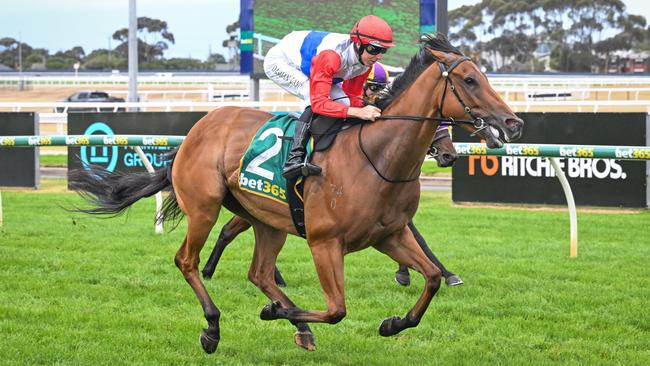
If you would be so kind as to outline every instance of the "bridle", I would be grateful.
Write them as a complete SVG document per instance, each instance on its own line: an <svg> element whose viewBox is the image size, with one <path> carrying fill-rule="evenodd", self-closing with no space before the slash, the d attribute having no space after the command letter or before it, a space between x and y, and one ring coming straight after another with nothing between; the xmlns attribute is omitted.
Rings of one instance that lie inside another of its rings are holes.
<svg viewBox="0 0 650 366"><path fill-rule="evenodd" d="M472 110L464 101L458 92L450 77L453 70L465 61L471 61L470 57L464 56L454 61L447 69L445 64L439 60L435 61L438 65L441 72L441 76L445 83L443 94L437 112L440 117L432 117L412 115L383 115L375 119L380 120L403 120L419 122L436 121L450 125L455 125L460 126L466 124L471 124L476 130L470 135L473 136L490 126L481 118L475 115ZM443 110L448 87L450 88L464 110L472 119L470 120L457 120L451 117L445 117ZM358 134L358 141L361 151L377 174L385 181L389 183L405 183L414 181L419 178L419 174L415 177L403 180L395 180L385 177L376 167L366 152L363 146L361 135L365 123L360 126Z"/></svg>
<svg viewBox="0 0 650 366"><path fill-rule="evenodd" d="M481 118L475 115L472 110L464 101L458 92L450 77L451 74L455 68L465 61L471 61L470 57L464 56L455 61L447 68L445 64L439 60L436 60L440 69L442 78L445 82L445 86L438 110L439 117L432 117L408 115L383 115L376 118L379 120L407 120L420 122L433 121L445 122L451 125L455 125L459 126L465 124L471 124L476 130L470 135L473 136L490 126ZM473 119L469 120L456 120L451 117L445 117L443 112L444 104L448 88L450 88L466 113Z"/></svg>

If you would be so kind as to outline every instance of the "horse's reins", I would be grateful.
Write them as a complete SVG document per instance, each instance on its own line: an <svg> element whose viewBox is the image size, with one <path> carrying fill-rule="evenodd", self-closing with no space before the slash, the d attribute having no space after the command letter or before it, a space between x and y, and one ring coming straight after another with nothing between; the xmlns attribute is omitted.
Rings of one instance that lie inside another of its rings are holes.
<svg viewBox="0 0 650 366"><path fill-rule="evenodd" d="M376 120L403 120L419 122L433 121L444 122L448 125L452 125L471 124L476 130L470 135L472 136L489 127L482 118L475 115L472 110L463 100L452 81L450 75L455 68L465 61L471 61L470 57L464 56L456 60L448 69L441 61L437 60L441 73L442 78L445 80L445 86L438 110L440 117L433 117L410 115L388 115L377 117ZM471 116L474 120L456 120L451 117L445 117L443 113L444 103L446 97L448 86L449 86L466 113ZM385 181L391 183L401 183L412 182L419 178L419 174L414 178L403 180L393 180L388 178L381 174L364 149L361 137L361 133L365 123L360 126L358 134L358 143L364 155L377 174Z"/></svg>

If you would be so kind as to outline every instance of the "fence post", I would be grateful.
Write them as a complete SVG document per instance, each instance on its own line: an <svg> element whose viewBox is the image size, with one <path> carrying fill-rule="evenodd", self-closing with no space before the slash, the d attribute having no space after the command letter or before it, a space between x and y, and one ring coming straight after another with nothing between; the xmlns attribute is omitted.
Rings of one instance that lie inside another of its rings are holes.
<svg viewBox="0 0 650 366"><path fill-rule="evenodd" d="M161 190L155 194L156 206L156 216L155 230L156 234L163 234L163 226L162 222L158 220L162 209L162 195ZM151 163L142 150L140 146L133 146L133 148L137 153L146 169L150 173L154 173L154 169Z"/></svg>
<svg viewBox="0 0 650 366"><path fill-rule="evenodd" d="M565 194L569 211L570 221L570 257L573 258L577 257L578 251L577 213L574 199L571 188L564 174L557 161L557 158L550 157L549 160L561 184Z"/></svg>

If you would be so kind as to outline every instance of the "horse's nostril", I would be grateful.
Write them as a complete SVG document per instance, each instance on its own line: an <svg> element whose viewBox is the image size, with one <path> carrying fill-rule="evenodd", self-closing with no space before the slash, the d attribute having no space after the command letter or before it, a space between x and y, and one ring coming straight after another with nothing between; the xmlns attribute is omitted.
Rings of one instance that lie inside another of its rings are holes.
<svg viewBox="0 0 650 366"><path fill-rule="evenodd" d="M510 130L518 130L522 128L523 124L522 120L510 118L505 121L506 124Z"/></svg>

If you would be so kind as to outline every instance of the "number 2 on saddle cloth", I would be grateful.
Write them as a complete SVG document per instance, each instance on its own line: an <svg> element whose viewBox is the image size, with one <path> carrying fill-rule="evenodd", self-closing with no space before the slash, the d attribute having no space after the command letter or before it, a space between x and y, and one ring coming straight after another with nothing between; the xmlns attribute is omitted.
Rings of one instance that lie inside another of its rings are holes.
<svg viewBox="0 0 650 366"><path fill-rule="evenodd" d="M247 192L288 205L293 221L298 233L304 238L307 237L304 222L303 183L303 176L287 181L282 175L282 170L288 157L295 128L296 117L284 114L273 117L261 126L255 135L249 147L240 162L240 170L239 185L241 189ZM312 137L307 147L307 162L311 157L312 152L326 150L330 145L339 131L350 126L352 123L342 123L338 119L321 116L317 116L318 122L310 127Z"/></svg>

